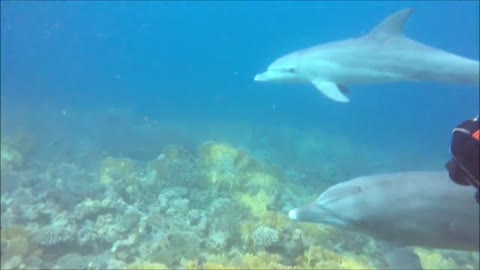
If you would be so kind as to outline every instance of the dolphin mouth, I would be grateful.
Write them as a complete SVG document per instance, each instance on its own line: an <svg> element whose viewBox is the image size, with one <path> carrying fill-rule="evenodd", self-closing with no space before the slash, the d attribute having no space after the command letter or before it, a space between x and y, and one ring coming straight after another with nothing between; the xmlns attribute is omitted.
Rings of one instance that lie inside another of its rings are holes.
<svg viewBox="0 0 480 270"><path fill-rule="evenodd" d="M268 72L258 73L254 78L254 81L258 81L260 82L267 81L269 80L269 76Z"/></svg>
<svg viewBox="0 0 480 270"><path fill-rule="evenodd" d="M289 211L288 216L291 220L297 221L299 220L298 215L298 211L297 209L293 209Z"/></svg>
<svg viewBox="0 0 480 270"><path fill-rule="evenodd" d="M350 219L339 214L325 207L317 205L315 202L313 202L298 208L296 208L289 211L288 216L290 220L300 222L322 223L326 224L333 225L340 228L345 228L349 226L349 224L355 224L354 220L350 220Z"/></svg>
<svg viewBox="0 0 480 270"><path fill-rule="evenodd" d="M317 222L321 221L325 217L326 213L320 208L316 206L314 202L313 202L298 208L295 208L289 211L288 216L291 220L295 221L308 222Z"/></svg>

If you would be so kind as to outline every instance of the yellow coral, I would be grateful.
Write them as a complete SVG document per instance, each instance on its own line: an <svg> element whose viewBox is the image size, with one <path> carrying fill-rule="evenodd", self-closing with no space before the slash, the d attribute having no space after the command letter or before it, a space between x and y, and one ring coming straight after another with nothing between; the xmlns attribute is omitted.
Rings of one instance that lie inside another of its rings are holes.
<svg viewBox="0 0 480 270"><path fill-rule="evenodd" d="M329 225L310 223L302 223L297 225L300 228L307 239L319 239L317 240L323 239L322 242L326 242L327 238L328 239L332 240L332 242L337 242L341 241L342 237L342 231L334 227Z"/></svg>
<svg viewBox="0 0 480 270"><path fill-rule="evenodd" d="M272 189L278 184L277 178L272 174L264 168L265 166L252 158L244 151L225 143L207 142L199 146L198 151L200 159L204 167L208 181L213 187L214 192L222 191L233 192L231 191L244 192L248 189L251 190L256 190L264 188Z"/></svg>
<svg viewBox="0 0 480 270"><path fill-rule="evenodd" d="M278 183L278 182L277 178L272 175L262 171L248 171L245 176L248 181L249 184L260 188L263 187L268 187L266 188L275 187Z"/></svg>
<svg viewBox="0 0 480 270"><path fill-rule="evenodd" d="M358 269L362 270L367 269L372 269L372 267L368 265L364 259L360 260L361 259L357 260L353 258L345 256L343 256L343 258L340 264L340 267L343 269Z"/></svg>
<svg viewBox="0 0 480 270"><path fill-rule="evenodd" d="M251 214L255 217L260 218L264 217L268 212L267 206L272 203L274 198L266 193L265 191L261 190L257 194L253 195L246 193L237 193L235 197L237 201L238 201L244 205L249 209Z"/></svg>
<svg viewBox="0 0 480 270"><path fill-rule="evenodd" d="M9 257L17 256L21 257L25 256L28 252L29 248L29 244L27 231L21 226L15 226L8 228L2 228L0 231L0 237L1 241L2 253Z"/></svg>
<svg viewBox="0 0 480 270"><path fill-rule="evenodd" d="M203 268L201 269L208 270L219 270L236 269L241 269L243 268L238 268L233 266L220 264L212 263L211 263L207 261L203 266Z"/></svg>
<svg viewBox="0 0 480 270"><path fill-rule="evenodd" d="M293 222L288 218L288 216L287 215L282 213L276 212L267 212L266 214L262 216L262 218L261 223L280 231L284 229L290 224Z"/></svg>
<svg viewBox="0 0 480 270"><path fill-rule="evenodd" d="M201 159L209 165L215 164L223 161L227 159L232 161L236 167L241 167L245 166L250 162L248 155L236 148L230 145L223 143L208 142L201 144L199 148L199 154Z"/></svg>
<svg viewBox="0 0 480 270"><path fill-rule="evenodd" d="M457 264L450 258L446 258L442 256L443 255L438 252L433 250L429 250L420 248L416 248L415 251L419 257L422 265L423 269L457 269L459 268Z"/></svg>
<svg viewBox="0 0 480 270"><path fill-rule="evenodd" d="M182 268L188 270L200 269L199 265L197 260L186 260L183 258L182 257L181 262Z"/></svg>
<svg viewBox="0 0 480 270"><path fill-rule="evenodd" d="M255 254L248 253L236 256L230 260L225 257L225 255L210 256L207 258L207 262L203 265L203 269L288 269L289 267L282 265L281 262L282 259L280 255L276 254L271 254L263 251Z"/></svg>
<svg viewBox="0 0 480 270"><path fill-rule="evenodd" d="M21 257L25 256L27 254L29 247L29 243L27 239L22 237L18 237L10 240L9 247L11 253Z"/></svg>
<svg viewBox="0 0 480 270"><path fill-rule="evenodd" d="M214 192L217 192L221 190L229 192L240 187L244 184L245 174L252 162L249 156L244 152L228 144L222 143L207 142L201 145L198 150L200 158L206 170L206 175L208 180L214 188Z"/></svg>
<svg viewBox="0 0 480 270"><path fill-rule="evenodd" d="M276 254L271 254L263 251L254 255L250 253L245 254L242 259L242 263L241 267L244 269L287 269L292 268L281 264L282 259L280 255Z"/></svg>
<svg viewBox="0 0 480 270"><path fill-rule="evenodd" d="M249 253L243 254L236 256L230 260L225 257L225 255L209 256L206 262L203 266L203 269L301 269L295 267L284 265L282 263L282 258L279 254L273 253L269 253L262 251L255 254Z"/></svg>
<svg viewBox="0 0 480 270"><path fill-rule="evenodd" d="M216 262L212 262L209 258L203 265L199 265L197 261L189 261L182 263L182 265L183 269L190 270L202 269L205 270L229 270L242 269L246 269L248 268L236 266L227 260L222 263Z"/></svg>
<svg viewBox="0 0 480 270"><path fill-rule="evenodd" d="M104 184L108 184L115 179L123 178L129 182L133 182L134 177L132 176L135 170L134 161L128 158L120 158L108 157L102 161L102 165L100 171L100 182Z"/></svg>
<svg viewBox="0 0 480 270"><path fill-rule="evenodd" d="M152 270L169 269L167 266L161 263L142 262L138 262L126 266L125 269L132 270Z"/></svg>
<svg viewBox="0 0 480 270"><path fill-rule="evenodd" d="M344 256L319 246L314 246L308 250L301 256L296 259L297 266L303 269L372 269L365 261L361 260L356 260L350 257Z"/></svg>
<svg viewBox="0 0 480 270"><path fill-rule="evenodd" d="M258 221L248 221L242 222L240 229L241 234L244 241L248 242L252 235L255 230L260 226L264 225L280 231L284 229L292 222L287 216L280 213L274 212L268 212L263 214Z"/></svg>
<svg viewBox="0 0 480 270"><path fill-rule="evenodd" d="M206 270L225 269L242 269L237 266L233 265L231 261L229 260L225 254L221 254L217 255L209 255L206 260L202 268Z"/></svg>

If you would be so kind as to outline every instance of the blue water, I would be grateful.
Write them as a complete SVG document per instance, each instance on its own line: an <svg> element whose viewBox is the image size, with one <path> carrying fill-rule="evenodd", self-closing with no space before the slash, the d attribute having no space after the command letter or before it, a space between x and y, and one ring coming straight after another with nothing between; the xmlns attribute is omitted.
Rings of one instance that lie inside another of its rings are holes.
<svg viewBox="0 0 480 270"><path fill-rule="evenodd" d="M253 76L262 71L276 58L291 51L328 41L358 36L367 32L387 15L406 7L414 7L416 11L406 24L406 34L416 40L473 59L479 59L478 1L402 2L284 2L278 3L250 2L38 2L2 2L2 91L3 103L13 100L56 105L60 107L127 106L142 114L160 118L167 115L201 121L205 119L229 121L241 119L260 124L275 123L302 128L320 128L336 133L353 134L367 140L377 140L381 137L388 137L388 144L400 141L423 144L424 135L435 141L435 146L444 149L449 139L449 132L456 123L478 113L478 91L472 87L443 85L426 83L404 83L387 85L351 87L351 104L345 105L332 102L320 95L309 85L260 84L253 82ZM373 128L381 128L384 135L371 132Z"/></svg>
<svg viewBox="0 0 480 270"><path fill-rule="evenodd" d="M338 103L328 99L309 84L258 83L253 81L255 74L262 72L278 57L293 51L325 42L361 36L369 31L385 17L403 8L412 7L416 10L406 24L405 34L413 40L479 61L479 1L321 1L257 1L177 1L1 1L1 85L2 135L14 134L18 128L26 128L37 145L37 158L54 162L63 159L80 162L85 166L98 166L101 155L132 154L132 158L143 161L155 158L165 144L177 143L192 148L206 140L226 141L238 147L244 147L261 156L269 157L278 164L295 167L312 166L322 153L317 151L303 156L295 151L303 135L317 132L346 138L352 142L352 148L363 147L357 159L370 159L367 163L381 162L382 157L393 157L383 170L414 169L442 169L447 158L452 128L460 122L479 114L479 90L472 86L438 84L429 82L350 86L349 104ZM94 159L74 156L85 146L84 141L96 155ZM373 171L351 161L352 171L349 177ZM348 171L348 162L337 166ZM113 116L108 114L109 110L120 110ZM263 131L249 132L252 127ZM144 125L146 130L134 129ZM262 143L267 136L270 143Z"/></svg>

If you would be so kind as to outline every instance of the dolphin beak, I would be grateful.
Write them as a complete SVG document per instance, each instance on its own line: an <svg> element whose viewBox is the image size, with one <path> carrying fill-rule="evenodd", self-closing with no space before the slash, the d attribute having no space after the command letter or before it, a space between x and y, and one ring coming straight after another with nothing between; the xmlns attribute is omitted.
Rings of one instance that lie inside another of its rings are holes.
<svg viewBox="0 0 480 270"><path fill-rule="evenodd" d="M291 220L297 221L299 220L298 215L298 211L299 213L298 209L293 209L289 211L288 216Z"/></svg>
<svg viewBox="0 0 480 270"><path fill-rule="evenodd" d="M289 211L288 216L291 220L297 221L312 222L318 222L318 220L320 220L324 217L326 213L317 207L316 206L314 202L313 202L299 208L296 208Z"/></svg>
<svg viewBox="0 0 480 270"><path fill-rule="evenodd" d="M269 78L269 74L268 72L265 72L258 74L254 77L254 81L260 81L258 82L267 81Z"/></svg>

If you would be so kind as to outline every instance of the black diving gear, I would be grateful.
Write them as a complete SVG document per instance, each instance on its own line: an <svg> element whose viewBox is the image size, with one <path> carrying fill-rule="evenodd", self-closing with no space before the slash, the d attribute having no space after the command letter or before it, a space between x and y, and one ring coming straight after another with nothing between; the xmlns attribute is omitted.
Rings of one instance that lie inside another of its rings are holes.
<svg viewBox="0 0 480 270"><path fill-rule="evenodd" d="M472 119L462 122L453 129L452 136L451 146L450 150L452 157L446 164L446 168L448 169L450 177L455 183L462 185L472 185L477 189L476 198L479 203L480 197L479 199L480 180L479 171L480 167L479 163L480 147L480 131L479 118L478 116Z"/></svg>

